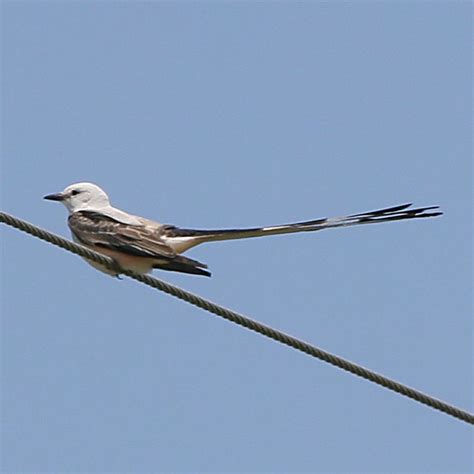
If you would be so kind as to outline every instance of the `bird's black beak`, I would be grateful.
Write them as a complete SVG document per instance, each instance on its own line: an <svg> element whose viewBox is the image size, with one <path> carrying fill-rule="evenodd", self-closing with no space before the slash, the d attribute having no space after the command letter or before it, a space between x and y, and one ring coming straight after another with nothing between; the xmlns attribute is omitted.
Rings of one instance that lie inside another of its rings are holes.
<svg viewBox="0 0 474 474"><path fill-rule="evenodd" d="M43 200L44 199L54 201L62 201L65 199L65 195L62 193L57 193L44 196Z"/></svg>

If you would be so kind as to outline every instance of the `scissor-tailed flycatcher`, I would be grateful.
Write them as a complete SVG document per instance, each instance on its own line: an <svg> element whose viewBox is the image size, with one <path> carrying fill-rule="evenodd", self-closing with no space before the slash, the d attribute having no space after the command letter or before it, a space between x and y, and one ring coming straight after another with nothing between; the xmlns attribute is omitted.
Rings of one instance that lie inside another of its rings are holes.
<svg viewBox="0 0 474 474"><path fill-rule="evenodd" d="M174 226L163 224L124 212L111 206L108 196L101 188L91 183L79 183L68 186L63 192L45 196L44 199L63 202L70 214L68 222L74 241L113 258L121 268L127 269L140 273L147 273L156 268L171 271L209 276L207 265L181 255L185 251L199 244L214 241L266 236L271 235L321 230L331 228L418 218L441 216L438 206L410 209L411 204L407 204L343 217L325 218L290 224L258 228L215 230L203 230L181 229ZM87 260L94 267L108 274L115 276L119 274L95 262Z"/></svg>

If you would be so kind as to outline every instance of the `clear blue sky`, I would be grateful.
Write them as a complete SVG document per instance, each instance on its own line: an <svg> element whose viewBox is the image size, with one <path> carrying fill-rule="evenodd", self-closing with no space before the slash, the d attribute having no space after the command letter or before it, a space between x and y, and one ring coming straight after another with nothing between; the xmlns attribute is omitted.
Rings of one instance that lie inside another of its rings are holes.
<svg viewBox="0 0 474 474"><path fill-rule="evenodd" d="M472 322L471 21L470 2L2 2L3 53L2 209L67 237L66 210L40 198L84 179L102 185L118 208L184 227L210 228L265 225L357 212L412 201L422 205L439 204L445 212L443 218L209 245L193 249L189 255L209 264L213 279L157 272L162 278L472 412ZM3 469L7 472L277 472L470 472L472 468L472 427L232 324L128 279L118 281L97 272L76 257L2 225L2 419Z"/></svg>

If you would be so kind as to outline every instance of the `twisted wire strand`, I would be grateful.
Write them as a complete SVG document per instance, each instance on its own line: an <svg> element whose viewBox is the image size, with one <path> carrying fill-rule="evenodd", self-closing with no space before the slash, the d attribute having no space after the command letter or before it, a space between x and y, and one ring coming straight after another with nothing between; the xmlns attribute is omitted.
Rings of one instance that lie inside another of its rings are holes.
<svg viewBox="0 0 474 474"><path fill-rule="evenodd" d="M121 273L131 278L182 300L239 325L340 368L432 408L471 424L474 424L474 415L468 412L395 381L289 335L238 313L228 309L187 291L146 274L140 274L124 269L119 269ZM113 259L56 235L27 222L0 211L0 221L15 228L80 256L104 265L110 269L117 270L117 264Z"/></svg>

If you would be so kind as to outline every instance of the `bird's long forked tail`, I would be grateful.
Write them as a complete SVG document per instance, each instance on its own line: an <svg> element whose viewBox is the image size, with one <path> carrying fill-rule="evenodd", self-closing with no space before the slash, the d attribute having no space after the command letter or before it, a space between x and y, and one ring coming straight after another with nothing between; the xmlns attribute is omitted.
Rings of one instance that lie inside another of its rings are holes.
<svg viewBox="0 0 474 474"><path fill-rule="evenodd" d="M410 209L413 203L409 203L388 208L355 214L347 216L330 218L325 218L289 224L257 228L213 230L203 230L181 229L171 226L165 231L167 236L173 238L181 238L192 237L200 243L223 240L229 240L301 232L309 232L332 228L343 227L411 219L434 217L442 215L442 212L437 210L440 206L433 206Z"/></svg>

